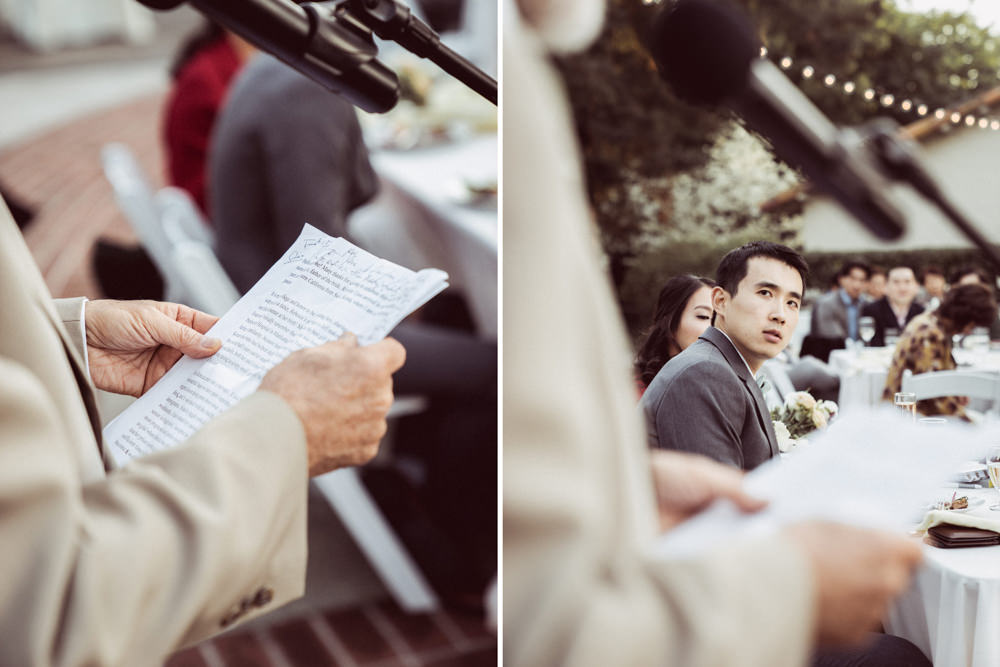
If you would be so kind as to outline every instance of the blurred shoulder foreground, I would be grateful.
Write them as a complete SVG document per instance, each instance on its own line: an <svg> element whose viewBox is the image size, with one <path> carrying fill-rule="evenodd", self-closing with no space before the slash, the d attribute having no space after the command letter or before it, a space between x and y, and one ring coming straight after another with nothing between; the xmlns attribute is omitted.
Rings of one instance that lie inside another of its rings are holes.
<svg viewBox="0 0 1000 667"><path fill-rule="evenodd" d="M605 274L585 196L580 157L562 84L548 60L549 51L582 48L595 36L603 20L604 4L590 0L522 1L507 3L503 30L504 140L505 345L504 382L504 657L510 665L680 665L799 665L808 659L813 622L813 588L806 559L781 536L764 543L740 544L696 562L666 562L649 554L656 531L656 507L644 437L630 379L630 351L621 319Z"/></svg>

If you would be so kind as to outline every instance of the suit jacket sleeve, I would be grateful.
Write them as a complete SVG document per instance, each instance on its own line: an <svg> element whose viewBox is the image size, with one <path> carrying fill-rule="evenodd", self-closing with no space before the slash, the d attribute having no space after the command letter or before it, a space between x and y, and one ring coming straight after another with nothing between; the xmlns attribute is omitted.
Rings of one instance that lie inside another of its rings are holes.
<svg viewBox="0 0 1000 667"><path fill-rule="evenodd" d="M302 593L305 562L306 464L303 429L292 409L274 394L257 393L210 423L187 444L133 463L99 481L82 484L68 437L44 385L24 365L0 356L0 506L0 533L3 537L0 619L4 639L0 644L0 665L152 665L175 648L219 631L224 622L261 613Z"/></svg>
<svg viewBox="0 0 1000 667"><path fill-rule="evenodd" d="M689 366L674 381L661 398L655 410L655 420L660 447L702 454L720 462L742 468L744 459L741 441L742 424L746 416L747 397L740 382L729 369L721 364L704 361Z"/></svg>

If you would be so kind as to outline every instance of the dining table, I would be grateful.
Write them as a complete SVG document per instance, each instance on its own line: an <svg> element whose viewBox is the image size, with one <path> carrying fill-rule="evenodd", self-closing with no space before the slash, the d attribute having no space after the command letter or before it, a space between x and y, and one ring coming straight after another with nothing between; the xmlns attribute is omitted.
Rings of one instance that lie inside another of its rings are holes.
<svg viewBox="0 0 1000 667"><path fill-rule="evenodd" d="M923 564L918 570L909 589L895 601L883 623L887 633L906 638L920 648L936 667L995 667L1000 664L1000 546L986 546L962 548L940 548L924 543L923 548ZM997 489L958 489L958 495L967 495L972 505L965 513L1000 521L1000 512L989 508L1000 501ZM948 499L956 490L942 488L937 495Z"/></svg>

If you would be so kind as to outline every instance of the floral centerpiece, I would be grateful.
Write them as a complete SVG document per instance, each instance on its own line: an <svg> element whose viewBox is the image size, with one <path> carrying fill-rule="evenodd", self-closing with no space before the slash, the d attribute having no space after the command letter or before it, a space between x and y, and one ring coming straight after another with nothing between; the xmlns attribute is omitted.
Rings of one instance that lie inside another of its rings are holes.
<svg viewBox="0 0 1000 667"><path fill-rule="evenodd" d="M784 453L805 442L805 436L818 429L825 429L838 412L838 406L834 401L816 400L809 392L800 391L789 394L785 399L784 404L771 410L771 415L780 451Z"/></svg>

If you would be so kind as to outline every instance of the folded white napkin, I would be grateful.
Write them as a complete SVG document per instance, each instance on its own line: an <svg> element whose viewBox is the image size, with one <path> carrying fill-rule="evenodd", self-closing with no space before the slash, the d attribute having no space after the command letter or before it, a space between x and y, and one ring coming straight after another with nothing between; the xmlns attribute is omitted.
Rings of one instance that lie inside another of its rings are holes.
<svg viewBox="0 0 1000 667"><path fill-rule="evenodd" d="M926 515L923 521L917 529L919 531L924 531L933 526L943 523L992 531L1000 533L1000 517L994 518L974 514L943 510L930 510Z"/></svg>

